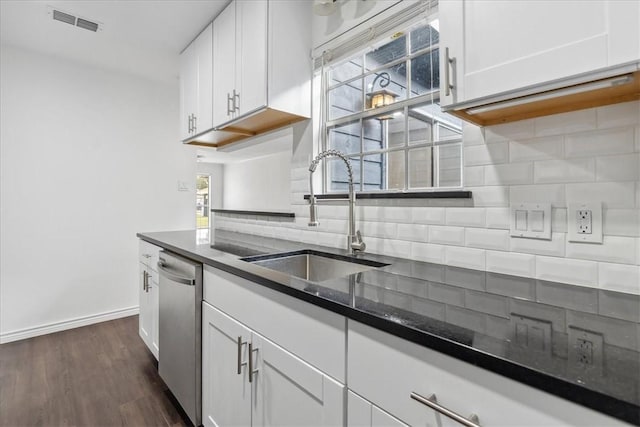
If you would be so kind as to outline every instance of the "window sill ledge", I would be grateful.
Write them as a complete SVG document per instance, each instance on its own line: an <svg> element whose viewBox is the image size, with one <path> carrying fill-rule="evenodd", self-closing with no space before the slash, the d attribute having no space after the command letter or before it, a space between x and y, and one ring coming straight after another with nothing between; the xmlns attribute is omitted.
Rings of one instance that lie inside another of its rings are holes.
<svg viewBox="0 0 640 427"><path fill-rule="evenodd" d="M387 193L377 192L372 192L356 193L356 199L471 199L472 195L471 191L454 190L456 191L442 191L420 192L391 192ZM348 193L330 193L328 194L316 194L315 196L317 200L339 200L348 199ZM305 194L303 199L307 200L310 198L310 194Z"/></svg>

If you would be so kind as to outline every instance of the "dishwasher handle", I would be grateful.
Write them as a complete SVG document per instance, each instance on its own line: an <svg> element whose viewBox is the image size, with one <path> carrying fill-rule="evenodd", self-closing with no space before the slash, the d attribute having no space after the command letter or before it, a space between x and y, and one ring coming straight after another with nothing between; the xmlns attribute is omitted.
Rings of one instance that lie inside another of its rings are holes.
<svg viewBox="0 0 640 427"><path fill-rule="evenodd" d="M195 286L195 279L190 277L186 277L176 274L171 270L166 267L166 263L165 265L162 261L158 261L157 265L160 275L165 277L171 280L171 281L186 285Z"/></svg>

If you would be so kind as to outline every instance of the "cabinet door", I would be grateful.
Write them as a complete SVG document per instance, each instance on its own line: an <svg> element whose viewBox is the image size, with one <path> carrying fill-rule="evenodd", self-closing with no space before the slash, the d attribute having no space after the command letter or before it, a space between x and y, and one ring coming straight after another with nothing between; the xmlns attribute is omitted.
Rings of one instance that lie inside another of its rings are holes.
<svg viewBox="0 0 640 427"><path fill-rule="evenodd" d="M220 14L213 22L213 75L214 79L213 88L213 125L218 126L233 119L235 114L232 110L232 100L235 83L236 68L235 64L236 52L236 35L235 31L236 25L236 3L232 1Z"/></svg>
<svg viewBox="0 0 640 427"><path fill-rule="evenodd" d="M195 42L197 57L197 110L196 121L194 125L196 134L213 128L213 28L213 24L210 24L197 38Z"/></svg>
<svg viewBox="0 0 640 427"><path fill-rule="evenodd" d="M253 375L254 399L252 405L252 426L338 426L344 424L343 415L344 385L338 383L290 353L266 339L254 333L252 338L253 354L253 364L257 370Z"/></svg>
<svg viewBox="0 0 640 427"><path fill-rule="evenodd" d="M196 48L194 42L184 50L180 56L180 131L181 139L187 139L193 134L192 129L192 122L190 118L197 112L197 63Z"/></svg>
<svg viewBox="0 0 640 427"><path fill-rule="evenodd" d="M149 294L145 285L151 281L149 277L150 270L142 263L140 264L139 285L139 335L148 347L150 347L152 333L151 331L152 327L151 322Z"/></svg>
<svg viewBox="0 0 640 427"><path fill-rule="evenodd" d="M391 415L354 393L350 391L348 392L347 427L406 427L407 425Z"/></svg>
<svg viewBox="0 0 640 427"><path fill-rule="evenodd" d="M158 276L156 272L152 272L152 276L149 280L149 290L148 295L149 313L151 328L151 333L149 342L150 344L150 350L157 360L159 360L159 293Z"/></svg>
<svg viewBox="0 0 640 427"><path fill-rule="evenodd" d="M202 421L204 426L224 427L229 426L251 426L251 389L248 380L247 360L248 352L248 343L251 337L250 331L241 324L203 301L202 354Z"/></svg>
<svg viewBox="0 0 640 427"><path fill-rule="evenodd" d="M236 101L239 115L243 115L267 104L267 32L268 2L264 0L236 0L236 47L236 91L239 95Z"/></svg>
<svg viewBox="0 0 640 427"><path fill-rule="evenodd" d="M456 69L453 78L464 92L458 94L457 102L489 96L596 70L612 64L609 58L610 53L620 60L631 55L620 52L617 46L625 46L624 35L634 31L637 41L637 9L630 19L636 22L635 30L625 29L631 24L620 18L624 13L618 2L598 1L578 2L570 0L560 0L551 2L523 1L476 1L464 0L461 5L451 7L443 2L441 34L442 38L441 49L450 48L450 55L456 58ZM635 40L631 48L623 47L623 51L638 51ZM622 28L611 25L611 20L622 23ZM610 40L618 40L615 47Z"/></svg>

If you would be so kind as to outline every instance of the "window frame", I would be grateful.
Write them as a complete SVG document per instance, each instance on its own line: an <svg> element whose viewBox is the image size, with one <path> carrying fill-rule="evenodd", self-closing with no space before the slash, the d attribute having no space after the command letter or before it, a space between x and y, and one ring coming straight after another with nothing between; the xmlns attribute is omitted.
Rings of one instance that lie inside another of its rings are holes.
<svg viewBox="0 0 640 427"><path fill-rule="evenodd" d="M440 98L440 88L435 88L416 96L411 97L413 80L411 72L412 60L425 55L431 55L440 49L440 41L412 52L411 47L410 34L413 29L421 26L430 25L437 19L437 14L433 14L416 21L404 23L399 27L406 38L406 45L405 55L375 68L367 70L366 58L368 53L390 42L388 37L372 45L362 47L332 64L324 64L320 70L322 82L321 89L321 112L320 149L325 150L330 148L330 134L331 130L342 125L357 122L360 128L359 148L357 152L345 153L349 158L357 157L360 164L356 188L356 193L424 193L461 190L463 186L463 164L462 121L450 115L440 116L436 114L428 116L431 128L429 141L417 143L410 143L409 128L410 110L424 105L436 105ZM400 64L406 64L406 97L386 106L366 109L367 91L367 78L385 71ZM366 150L364 144L364 121L393 112L401 112L404 118L404 139L402 144L396 147L385 147L375 150ZM384 156L384 161L388 163L388 153L402 152L404 159L404 179L402 188L388 189L388 168L384 168L383 189L366 189L364 181L364 163L367 156L380 154ZM357 81L362 81L361 111L329 120L331 106L330 91ZM431 187L411 187L410 179L411 169L409 158L410 150L431 147ZM451 186L440 186L440 163L439 146L452 145L460 146L459 185ZM334 84L329 84L332 69L354 59L360 60L360 72L356 75ZM330 162L322 162L322 187L324 195L345 192L339 189L331 189ZM457 133L459 137L438 138L441 126ZM452 117L452 121L442 120L446 117ZM439 66L434 72L440 73Z"/></svg>

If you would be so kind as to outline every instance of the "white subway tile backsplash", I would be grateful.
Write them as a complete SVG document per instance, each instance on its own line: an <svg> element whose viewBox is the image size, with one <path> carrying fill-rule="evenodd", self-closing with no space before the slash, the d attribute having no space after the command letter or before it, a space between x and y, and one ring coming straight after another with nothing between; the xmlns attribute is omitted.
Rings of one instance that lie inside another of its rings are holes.
<svg viewBox="0 0 640 427"><path fill-rule="evenodd" d="M471 191L473 200L474 206L479 207L504 207L509 206L509 187L505 186L488 186L486 187L467 187L466 190Z"/></svg>
<svg viewBox="0 0 640 427"><path fill-rule="evenodd" d="M567 233L567 209L563 208L552 208L552 232Z"/></svg>
<svg viewBox="0 0 640 427"><path fill-rule="evenodd" d="M497 229L510 229L510 208L486 208L486 219L488 228Z"/></svg>
<svg viewBox="0 0 640 427"><path fill-rule="evenodd" d="M404 240L420 242L426 242L428 239L428 226L420 224L397 224L397 239Z"/></svg>
<svg viewBox="0 0 640 427"><path fill-rule="evenodd" d="M393 223L377 222L360 222L361 231L364 236L369 236L383 238L388 238L392 239L397 237L397 224Z"/></svg>
<svg viewBox="0 0 640 427"><path fill-rule="evenodd" d="M544 280L561 282L583 286L597 287L598 279L598 263L593 261L586 261L552 257L536 256L536 278Z"/></svg>
<svg viewBox="0 0 640 427"><path fill-rule="evenodd" d="M509 251L510 232L507 230L502 230L478 228L467 228L465 232L465 243L467 247L470 247L503 251Z"/></svg>
<svg viewBox="0 0 640 427"><path fill-rule="evenodd" d="M534 173L533 163L511 163L509 164L493 165L485 166L485 185L502 185L525 184L533 183Z"/></svg>
<svg viewBox="0 0 640 427"><path fill-rule="evenodd" d="M388 207L379 207L378 210L379 221L391 222L398 223L412 223L412 216L411 210L405 207Z"/></svg>
<svg viewBox="0 0 640 427"><path fill-rule="evenodd" d="M460 227L442 226L430 226L429 231L429 242L432 243L450 245L457 245L459 246L464 245L464 228Z"/></svg>
<svg viewBox="0 0 640 427"><path fill-rule="evenodd" d="M604 236L602 244L581 243L571 242L566 242L566 257L571 258L593 260L625 264L635 264L636 260L636 241L634 237Z"/></svg>
<svg viewBox="0 0 640 427"><path fill-rule="evenodd" d="M464 147L464 158L465 166L487 165L504 163L508 162L508 143L504 142L498 143Z"/></svg>
<svg viewBox="0 0 640 427"><path fill-rule="evenodd" d="M564 136L554 136L521 141L513 141L509 143L509 153L511 162L518 162L540 160L562 159L564 155Z"/></svg>
<svg viewBox="0 0 640 427"><path fill-rule="evenodd" d="M537 184L535 185L527 185L513 186L509 187L510 203L551 203L553 207L565 207L565 186L560 184Z"/></svg>
<svg viewBox="0 0 640 427"><path fill-rule="evenodd" d="M464 179L464 186L480 186L484 184L484 166L471 166L469 167L464 167L464 171L463 175Z"/></svg>
<svg viewBox="0 0 640 427"><path fill-rule="evenodd" d="M380 206L361 206L357 208L358 210L358 215L357 219L361 221L380 221L380 216L379 212ZM339 209L342 218L348 219L348 206L344 206Z"/></svg>
<svg viewBox="0 0 640 427"><path fill-rule="evenodd" d="M445 262L447 265L479 270L485 270L486 265L485 256L485 250L472 248L448 246L445 249Z"/></svg>
<svg viewBox="0 0 640 427"><path fill-rule="evenodd" d="M560 257L564 257L565 253L565 244L566 234L562 233L552 232L552 240L531 239L516 237L512 237L510 243L511 252L526 253L540 255L544 255Z"/></svg>
<svg viewBox="0 0 640 427"><path fill-rule="evenodd" d="M463 140L465 146L477 145L481 145L485 143L484 138L483 130L482 128L466 122L464 122L463 127Z"/></svg>
<svg viewBox="0 0 640 427"><path fill-rule="evenodd" d="M637 125L640 121L640 102L633 101L629 102L616 104L600 107L596 109L597 121L598 128L606 128Z"/></svg>
<svg viewBox="0 0 640 427"><path fill-rule="evenodd" d="M535 162L535 183L554 183L577 182L590 182L595 180L596 161L591 157L586 159L556 160L539 161Z"/></svg>
<svg viewBox="0 0 640 427"><path fill-rule="evenodd" d="M412 223L431 224L445 224L445 208L439 207L415 207L411 209Z"/></svg>
<svg viewBox="0 0 640 427"><path fill-rule="evenodd" d="M415 242L411 242L411 259L418 261L426 262L439 263L444 263L445 250L445 246L433 244Z"/></svg>
<svg viewBox="0 0 640 427"><path fill-rule="evenodd" d="M523 120L520 121L484 127L485 137L485 141L489 143L504 141L520 140L534 137L534 120Z"/></svg>
<svg viewBox="0 0 640 427"><path fill-rule="evenodd" d="M486 270L491 272L528 277L535 277L535 255L494 251L488 250L486 253Z"/></svg>
<svg viewBox="0 0 640 427"><path fill-rule="evenodd" d="M640 152L640 126L636 126L635 133L635 150L636 152Z"/></svg>
<svg viewBox="0 0 640 427"><path fill-rule="evenodd" d="M590 132L572 134L565 137L565 155L568 157L582 157L630 153L634 151L634 128L630 127L626 128L618 128L601 130Z"/></svg>
<svg viewBox="0 0 640 427"><path fill-rule="evenodd" d="M639 295L640 293L640 266L608 263L604 263L600 262L598 266L599 287L605 289L617 291Z"/></svg>
<svg viewBox="0 0 640 427"><path fill-rule="evenodd" d="M486 212L484 208L473 208L446 208L446 224L448 225L468 227L484 227L486 223L485 216L486 218Z"/></svg>
<svg viewBox="0 0 640 427"><path fill-rule="evenodd" d="M612 156L599 156L596 160L596 177L597 181L636 181L639 179L640 169L640 153L618 155Z"/></svg>
<svg viewBox="0 0 640 427"><path fill-rule="evenodd" d="M380 254L396 257L403 258L410 258L411 252L411 243L406 241L395 240L389 239L377 239L377 248Z"/></svg>
<svg viewBox="0 0 640 427"><path fill-rule="evenodd" d="M594 129L596 128L596 113L594 109L587 109L577 111L540 117L535 119L535 136L541 136L558 135Z"/></svg>
<svg viewBox="0 0 640 427"><path fill-rule="evenodd" d="M602 202L604 208L630 208L634 207L635 201L634 190L635 192L635 182L612 182L610 183L594 183L566 184L566 203L591 202Z"/></svg>
<svg viewBox="0 0 640 427"><path fill-rule="evenodd" d="M603 233L606 235L629 236L640 237L640 209L605 209L603 212Z"/></svg>

